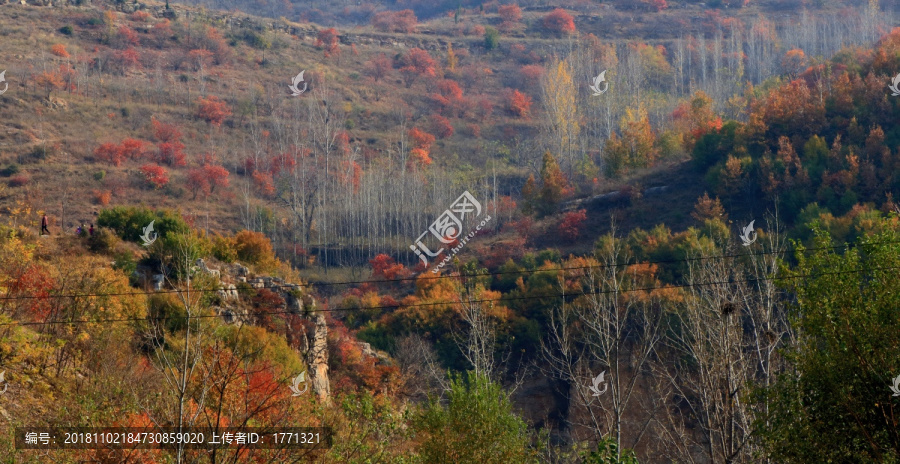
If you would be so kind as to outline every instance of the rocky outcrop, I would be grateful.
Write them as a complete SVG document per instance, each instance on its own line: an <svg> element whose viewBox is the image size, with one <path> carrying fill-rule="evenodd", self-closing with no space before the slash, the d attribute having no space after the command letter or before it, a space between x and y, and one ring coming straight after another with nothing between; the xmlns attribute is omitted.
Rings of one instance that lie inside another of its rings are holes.
<svg viewBox="0 0 900 464"><path fill-rule="evenodd" d="M235 301L239 299L239 294L235 285L231 284L222 284L218 290L217 293L221 300L225 302L231 301Z"/></svg>
<svg viewBox="0 0 900 464"><path fill-rule="evenodd" d="M151 281L152 283L152 287L154 291L161 291L165 282L165 275L161 274L154 274Z"/></svg>
<svg viewBox="0 0 900 464"><path fill-rule="evenodd" d="M315 326L311 343L307 352L307 362L310 381L314 392L317 396L318 400L324 404L331 404L330 387L328 372L327 327L326 319L323 313L317 312L315 316ZM316 307L313 303L313 309Z"/></svg>

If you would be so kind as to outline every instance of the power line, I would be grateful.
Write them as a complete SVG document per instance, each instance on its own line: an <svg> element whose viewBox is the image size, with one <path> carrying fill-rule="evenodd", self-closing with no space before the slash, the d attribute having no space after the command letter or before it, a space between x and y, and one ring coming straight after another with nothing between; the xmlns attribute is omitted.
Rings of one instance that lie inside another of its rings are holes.
<svg viewBox="0 0 900 464"><path fill-rule="evenodd" d="M767 277L750 279L706 282L687 284L678 284L638 288L622 290L607 290L539 295L487 299L471 300L466 303L477 303L517 301L561 297L569 297L598 294L627 293L656 290L742 283L760 282L778 280L789 280L821 276L850 274L868 271L884 271L900 269L900 265L886 268L865 268L848 271L840 271L779 277ZM170 317L147 317L143 318L126 318L91 320L52 321L36 322L18 322L0 323L0 326L60 324L72 324L91 323L95 324L123 322L158 321L167 319ZM373 306L345 308L308 310L303 312L332 312L394 309L405 308L460 304L464 302L440 302ZM299 314L291 311L256 312L253 316L287 314ZM187 316L187 319L199 319L221 317L221 315L200 315L196 316Z"/></svg>

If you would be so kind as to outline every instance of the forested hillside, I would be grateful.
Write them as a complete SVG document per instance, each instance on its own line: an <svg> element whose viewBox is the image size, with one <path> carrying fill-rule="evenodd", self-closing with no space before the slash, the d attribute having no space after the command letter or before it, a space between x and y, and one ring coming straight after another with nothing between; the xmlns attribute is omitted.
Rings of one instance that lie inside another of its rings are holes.
<svg viewBox="0 0 900 464"><path fill-rule="evenodd" d="M115 2L0 5L0 292L0 411L2 462L386 462L744 463L893 462L900 458L900 350L897 284L900 262L900 39L893 2L654 2L311 4L300 11L291 2L189 5ZM12 431L24 427L330 427L330 446L309 450L230 448L22 450Z"/></svg>

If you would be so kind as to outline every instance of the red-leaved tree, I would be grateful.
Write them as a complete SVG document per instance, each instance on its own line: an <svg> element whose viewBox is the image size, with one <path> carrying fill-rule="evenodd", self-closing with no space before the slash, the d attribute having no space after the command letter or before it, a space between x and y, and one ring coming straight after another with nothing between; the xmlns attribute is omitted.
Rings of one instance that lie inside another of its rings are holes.
<svg viewBox="0 0 900 464"><path fill-rule="evenodd" d="M501 5L498 9L498 13L500 17L503 22L508 22L512 23L520 21L522 17L522 12L520 7L516 4L508 4L506 5Z"/></svg>
<svg viewBox="0 0 900 464"><path fill-rule="evenodd" d="M382 253L369 261L373 271L373 277L388 280L398 279L407 277L410 275L410 271L403 266L402 264L396 263L394 259L388 255Z"/></svg>
<svg viewBox="0 0 900 464"><path fill-rule="evenodd" d="M582 232L583 224L587 219L585 208L577 211L565 213L557 229L560 235L567 240L572 241L576 240Z"/></svg>
<svg viewBox="0 0 900 464"><path fill-rule="evenodd" d="M519 117L529 117L532 103L532 99L527 95L515 89L507 89L505 93L505 97L507 108L510 112Z"/></svg>
<svg viewBox="0 0 900 464"><path fill-rule="evenodd" d="M576 29L573 16L571 15L561 8L557 8L546 15L543 19L543 26L549 31L561 35L574 33Z"/></svg>
<svg viewBox="0 0 900 464"><path fill-rule="evenodd" d="M387 57L383 52L365 64L365 73L371 77L377 82L388 76L393 66L391 59Z"/></svg>
<svg viewBox="0 0 900 464"><path fill-rule="evenodd" d="M107 143L102 144L94 150L94 157L99 161L103 161L115 166L120 166L123 160L130 159L136 160L141 158L146 152L147 142L141 140L130 138L125 138L121 144Z"/></svg>
<svg viewBox="0 0 900 464"><path fill-rule="evenodd" d="M414 127L407 132L412 146L410 153L410 158L407 166L411 168L416 162L421 165L429 165L432 161L430 157L430 149L435 140L435 136L420 129Z"/></svg>
<svg viewBox="0 0 900 464"><path fill-rule="evenodd" d="M156 188L160 188L168 184L169 180L167 171L161 166L153 164L145 164L140 169L146 180Z"/></svg>
<svg viewBox="0 0 900 464"><path fill-rule="evenodd" d="M330 28L319 31L317 35L316 46L321 47L325 50L324 53L326 57L339 54L339 37L337 32L334 28Z"/></svg>
<svg viewBox="0 0 900 464"><path fill-rule="evenodd" d="M206 197L215 191L216 187L226 188L229 184L229 172L222 166L209 162L205 162L202 166L190 170L188 174L188 185L190 189L194 191L194 199L198 193Z"/></svg>
<svg viewBox="0 0 900 464"><path fill-rule="evenodd" d="M163 123L155 119L152 120L155 138L158 139L156 159L157 162L177 167L186 165L186 158L183 152L185 146L181 141L182 134L176 125L167 123Z"/></svg>
<svg viewBox="0 0 900 464"><path fill-rule="evenodd" d="M417 22L417 18L412 10L408 9L399 11L385 11L375 14L371 22L374 28L383 32L398 32L409 33L414 32Z"/></svg>
<svg viewBox="0 0 900 464"><path fill-rule="evenodd" d="M442 116L438 115L432 115L430 118L431 122L432 130L437 136L443 139L452 136L454 132L454 128L453 127L448 119Z"/></svg>
<svg viewBox="0 0 900 464"><path fill-rule="evenodd" d="M225 119L232 114L231 110L227 103L215 96L208 96L207 98L199 97L196 101L198 107L197 116L206 121L214 126L219 127Z"/></svg>
<svg viewBox="0 0 900 464"><path fill-rule="evenodd" d="M420 77L435 77L436 73L436 62L427 51L420 48L413 48L406 55L401 58L401 66L400 71L404 78L406 86L410 87L415 80Z"/></svg>

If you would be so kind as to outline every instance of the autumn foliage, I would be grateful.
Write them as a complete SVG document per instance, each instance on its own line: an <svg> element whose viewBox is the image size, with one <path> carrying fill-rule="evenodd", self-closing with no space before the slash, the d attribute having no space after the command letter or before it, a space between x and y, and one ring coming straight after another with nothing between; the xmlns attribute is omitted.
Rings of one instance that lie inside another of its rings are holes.
<svg viewBox="0 0 900 464"><path fill-rule="evenodd" d="M545 16L542 21L544 27L549 31L558 34L565 35L574 33L576 29L573 16L561 8L557 8Z"/></svg>
<svg viewBox="0 0 900 464"><path fill-rule="evenodd" d="M411 167L414 165L426 166L432 163L430 156L430 149L435 140L434 135L428 133L418 128L414 127L408 131L408 135L412 147L410 150L410 159L407 166Z"/></svg>
<svg viewBox="0 0 900 464"><path fill-rule="evenodd" d="M524 209L527 214L534 212L541 216L553 213L560 202L574 194L574 189L560 168L556 158L548 151L543 154L540 185L539 187L533 175L527 180L522 192L525 202Z"/></svg>
<svg viewBox="0 0 900 464"><path fill-rule="evenodd" d="M371 22L373 27L377 30L384 32L396 32L409 33L414 32L417 22L417 17L411 9L397 11L385 11L375 14Z"/></svg>
<svg viewBox="0 0 900 464"><path fill-rule="evenodd" d="M438 137L442 138L448 138L454 134L454 129L449 120L443 116L437 115L432 115L430 118L431 122L432 130Z"/></svg>
<svg viewBox="0 0 900 464"><path fill-rule="evenodd" d="M723 120L714 113L712 99L704 92L698 90L689 102L682 103L671 113L674 124L682 134L684 146L687 151L692 151L697 141L704 135L711 132L720 130L723 125Z"/></svg>
<svg viewBox="0 0 900 464"><path fill-rule="evenodd" d="M501 5L498 9L498 13L501 19L503 28L508 28L521 20L522 16L521 8L516 4L507 4L505 5Z"/></svg>
<svg viewBox="0 0 900 464"><path fill-rule="evenodd" d="M403 76L407 87L411 86L416 79L421 78L428 78L436 76L436 62L427 51L420 48L414 48L401 58L401 64L400 71Z"/></svg>
<svg viewBox="0 0 900 464"><path fill-rule="evenodd" d="M505 93L505 98L507 110L518 117L527 117L530 115L532 102L532 98L516 89L507 89Z"/></svg>
<svg viewBox="0 0 900 464"><path fill-rule="evenodd" d="M214 126L219 127L225 119L232 114L231 110L227 103L215 96L209 96L207 97L199 97L196 101L198 106L197 117L204 120Z"/></svg>
<svg viewBox="0 0 900 464"><path fill-rule="evenodd" d="M198 193L206 197L213 193L217 187L227 188L229 184L229 173L224 167L210 162L206 162L201 166L190 170L188 174L188 185L194 193L195 199Z"/></svg>
<svg viewBox="0 0 900 464"><path fill-rule="evenodd" d="M262 270L271 269L278 263L271 242L263 233L245 230L242 230L234 235L232 241L237 254L237 258L245 263L254 265Z"/></svg>
<svg viewBox="0 0 900 464"><path fill-rule="evenodd" d="M402 264L396 263L394 259L388 255L382 253L369 261L373 271L372 276L377 279L392 280L405 278L410 276L411 272L407 269Z"/></svg>
<svg viewBox="0 0 900 464"><path fill-rule="evenodd" d="M157 145L156 162L166 164L170 166L178 167L186 165L186 158L183 152L185 146L181 141L182 134L175 124L164 123L154 119L152 121L155 137L158 141Z"/></svg>
<svg viewBox="0 0 900 464"><path fill-rule="evenodd" d="M131 138L126 138L119 144L109 143L105 143L96 148L94 152L95 158L99 161L105 162L118 167L125 160L137 160L142 158L146 153L149 142Z"/></svg>
<svg viewBox="0 0 900 464"><path fill-rule="evenodd" d="M581 209L577 211L571 211L564 214L562 219L557 228L558 233L565 239L571 241L575 241L580 236L583 226L583 224L587 218L585 209Z"/></svg>
<svg viewBox="0 0 900 464"><path fill-rule="evenodd" d="M658 12L667 8L668 8L667 0L642 0L642 3L648 7L648 8Z"/></svg>
<svg viewBox="0 0 900 464"><path fill-rule="evenodd" d="M145 164L140 169L146 180L156 188L160 188L168 184L169 180L167 171L161 166L153 164Z"/></svg>
<svg viewBox="0 0 900 464"><path fill-rule="evenodd" d="M365 73L377 82L382 80L389 74L393 67L392 61L383 53L381 53L369 61L365 63Z"/></svg>
<svg viewBox="0 0 900 464"><path fill-rule="evenodd" d="M316 46L324 49L326 57L339 54L339 37L337 31L333 28L320 30L317 35Z"/></svg>
<svg viewBox="0 0 900 464"><path fill-rule="evenodd" d="M61 58L69 58L70 56L66 49L65 45L61 44L54 44L51 48L51 52L52 54Z"/></svg>

